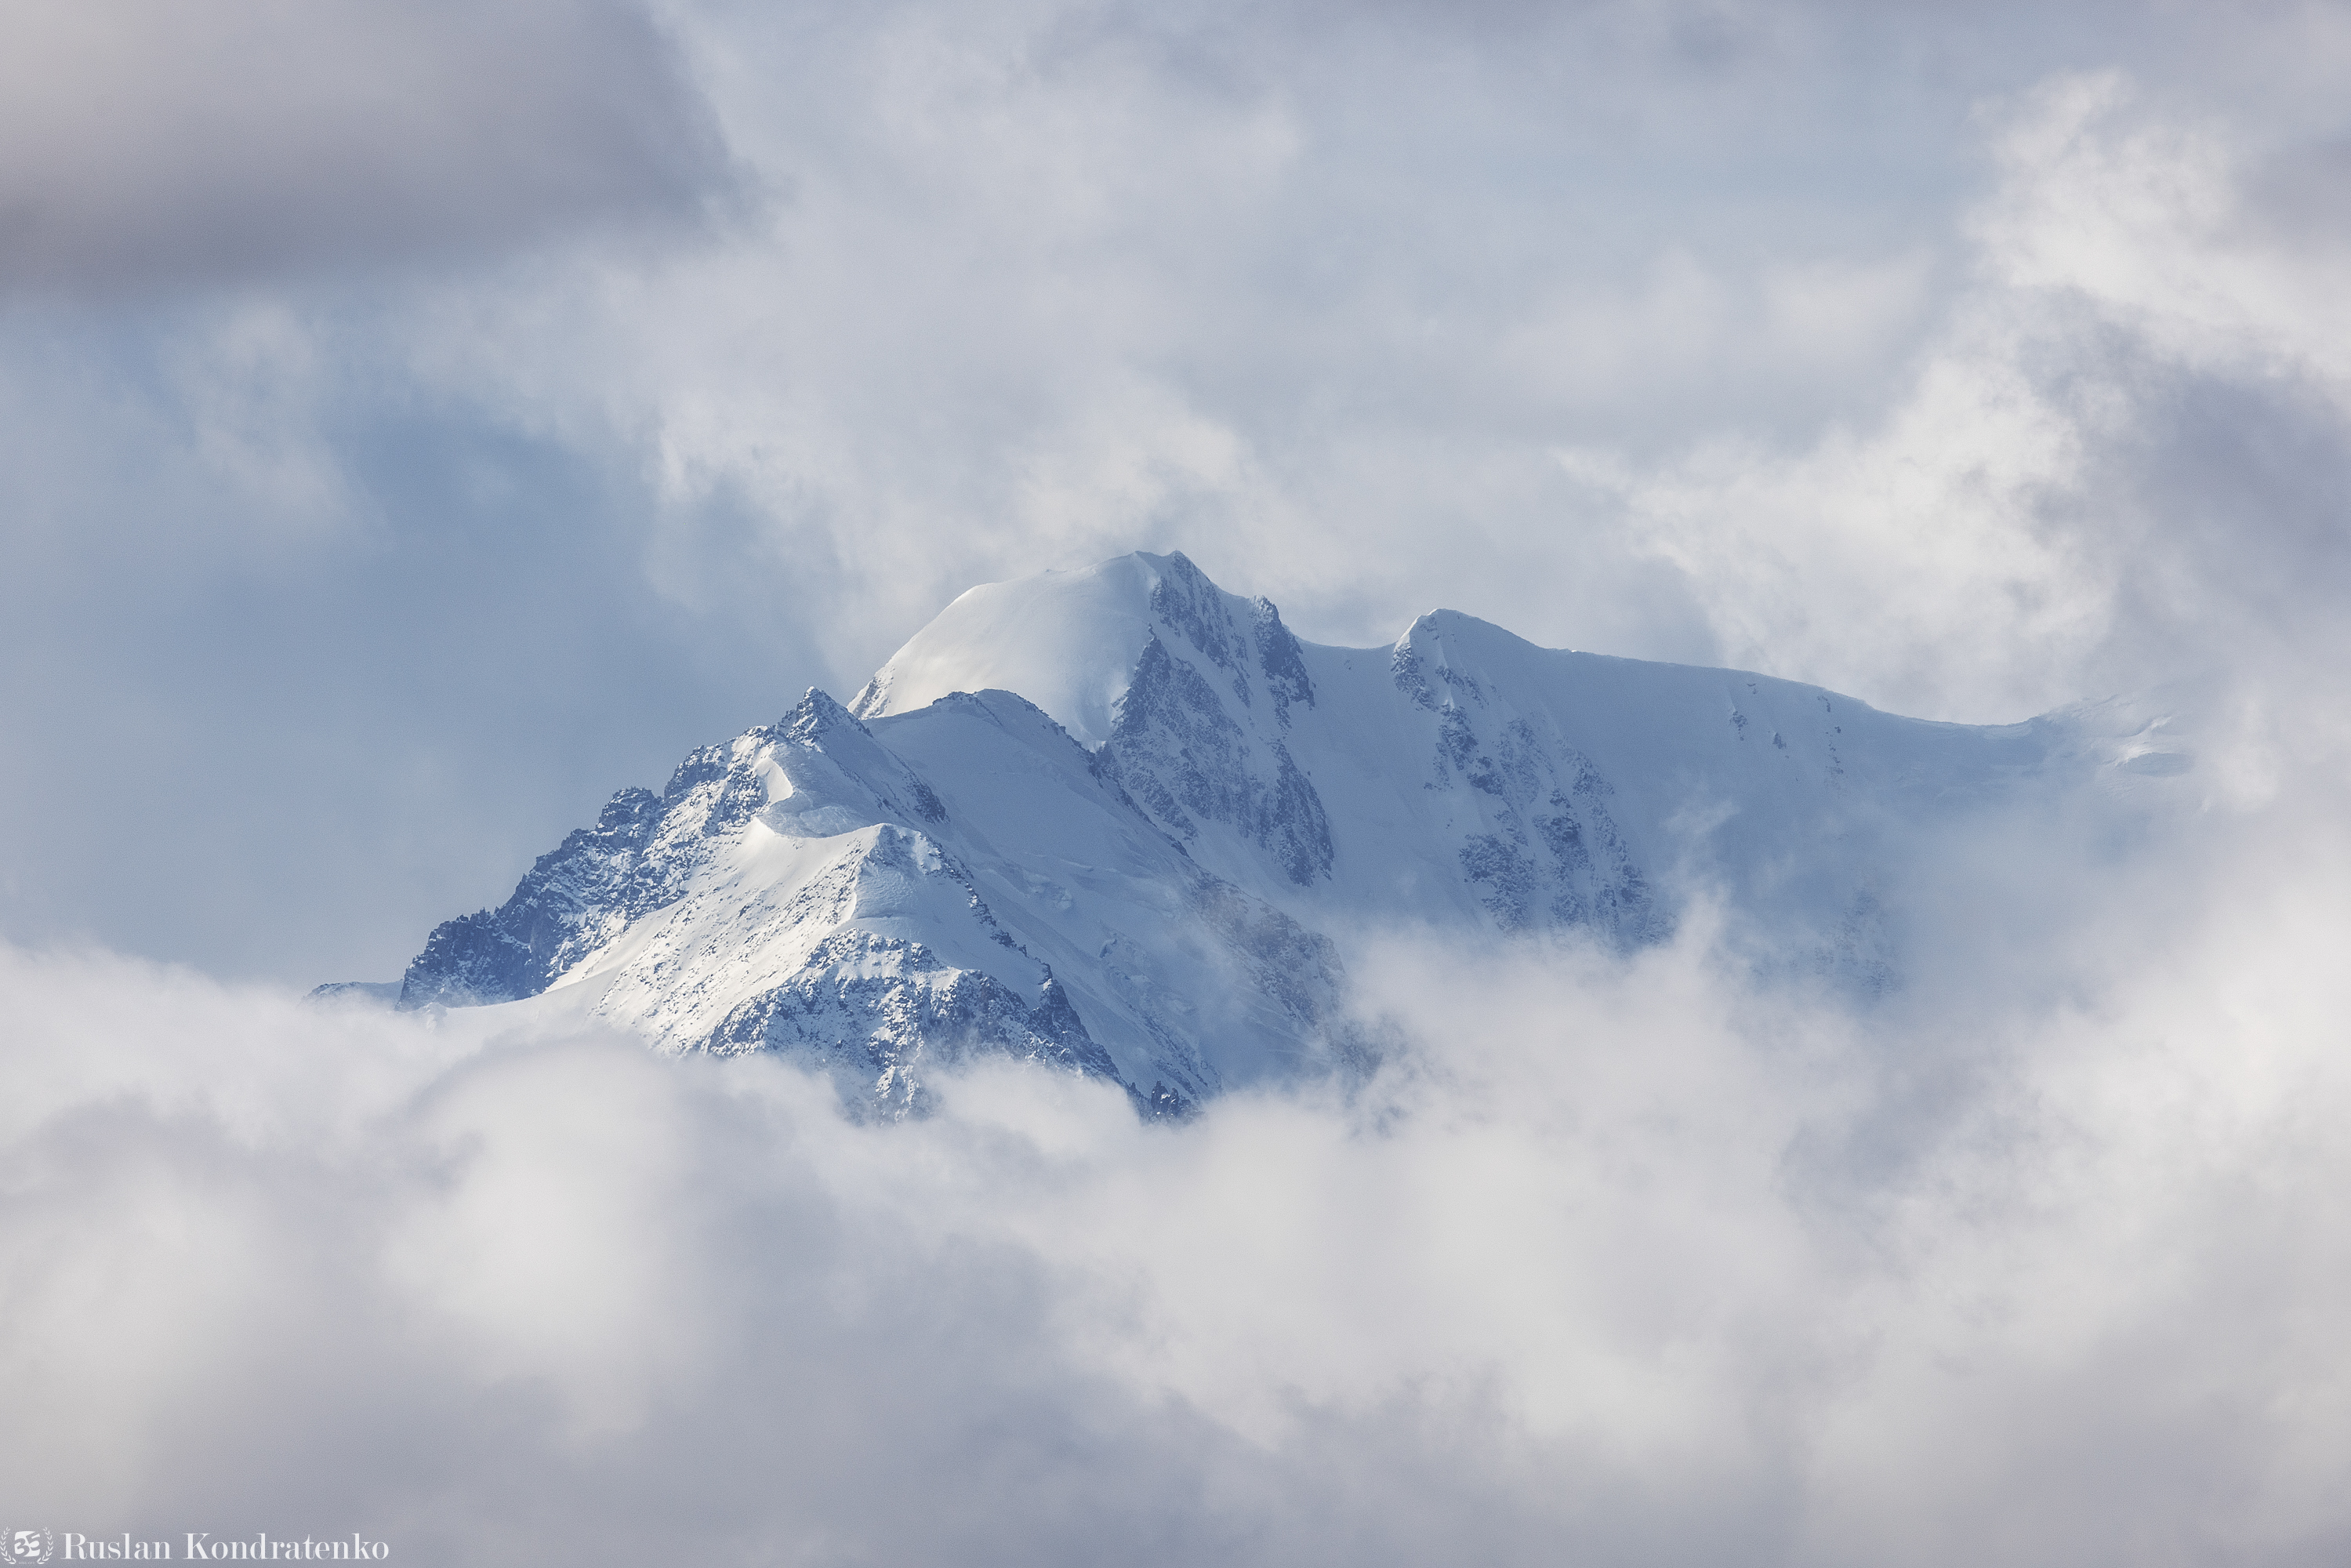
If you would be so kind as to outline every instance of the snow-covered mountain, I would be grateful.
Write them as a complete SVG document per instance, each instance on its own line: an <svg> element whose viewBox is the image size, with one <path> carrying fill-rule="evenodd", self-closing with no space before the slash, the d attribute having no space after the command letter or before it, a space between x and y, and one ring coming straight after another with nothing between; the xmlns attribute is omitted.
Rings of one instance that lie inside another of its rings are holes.
<svg viewBox="0 0 2351 1568"><path fill-rule="evenodd" d="M1489 936L1563 930L1625 951L1664 939L1699 889L1774 936L1774 952L1865 993L1895 982L1900 934L1880 902L1884 877L1921 830L2045 783L2175 775L2189 765L2160 724L2093 708L1991 728L1901 719L1824 690L1757 675L1542 649L1451 611L1422 616L1388 649L1325 648L1295 638L1271 603L1223 592L1182 555L1133 554L1092 569L972 589L896 653L847 708L814 689L783 720L690 755L660 793L631 788L533 867L507 904L438 926L402 982L399 1006L565 1008L630 1027L666 1051L782 1050L830 1067L850 1103L890 1114L920 1107L925 1070L977 1051L1006 1051L1118 1081L1151 1113L1174 1113L1222 1089L1357 1058L1337 935L1398 926Z"/></svg>

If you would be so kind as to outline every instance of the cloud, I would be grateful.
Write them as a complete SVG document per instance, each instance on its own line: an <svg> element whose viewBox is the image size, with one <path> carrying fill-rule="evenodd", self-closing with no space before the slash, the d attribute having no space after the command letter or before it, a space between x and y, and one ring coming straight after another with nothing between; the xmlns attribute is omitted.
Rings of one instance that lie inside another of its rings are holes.
<svg viewBox="0 0 2351 1568"><path fill-rule="evenodd" d="M1626 527L1682 573L1722 642L1724 658L1855 691L1902 711L1982 721L2258 662L2298 664L2335 643L2318 607L2351 584L2351 536L2329 500L2350 454L2351 337L2324 283L2336 265L2333 242L2287 241L2254 210L2274 152L2221 125L2156 113L2113 72L2053 78L2007 109L1993 141L2001 183L1971 217L1975 278L1952 302L1898 396L1881 411L1836 424L1795 452L1738 436L1708 441L1677 460L1644 465L1593 448L1561 450L1564 469L1622 507Z"/></svg>
<svg viewBox="0 0 2351 1568"><path fill-rule="evenodd" d="M532 283L530 313L477 308L432 342L431 372L589 438L611 416L655 443L664 496L684 516L716 494L759 522L778 564L817 557L830 584L810 605L852 685L934 608L970 583L1132 549L1183 547L1219 576L1274 595L1311 635L1376 643L1437 602L1478 612L1541 642L1689 660L1772 664L1896 707L1999 718L2103 691L2158 643L2123 560L2199 524L2113 486L2178 448L2162 427L2181 401L2213 393L2315 431L2325 420L2332 253L2307 222L2321 111L2291 71L2273 101L2210 101L2230 71L2339 47L2283 12L2262 12L2182 80L2195 26L2146 29L2129 74L2049 70L2084 37L2122 36L2124 13L2082 7L1977 54L1918 13L1881 28L1840 11L1584 7L1552 14L1171 15L1052 5L952 14L911 5L873 26L796 34L807 90L783 94L747 71L712 88L733 144L793 185L772 235L644 277ZM2222 487L2276 474L2264 452L2202 450L2192 466ZM1680 21L1746 40L1707 65L1673 42ZM1604 455L1622 468L1560 468L1553 452Z"/></svg>
<svg viewBox="0 0 2351 1568"><path fill-rule="evenodd" d="M2306 7L2241 7L2228 22L2102 5L1968 14L1827 6L1133 7L1042 1L999 7L564 9L302 8L57 16L1 69L43 74L1 114L26 116L0 158L75 260L78 304L16 298L0 316L0 525L15 570L0 585L0 723L17 741L0 760L0 921L20 940L68 936L288 981L391 975L437 918L487 902L618 785L656 781L689 747L773 717L809 683L845 692L964 587L1136 548L1179 548L1318 640L1374 644L1438 604L1482 615L1541 643L1809 675L1886 707L1991 720L2262 655L2281 671L2332 658L2345 443L2328 284L2341 29ZM726 209L684 245L631 241L713 200ZM398 92L341 91L358 60Z"/></svg>
<svg viewBox="0 0 2351 1568"><path fill-rule="evenodd" d="M148 0L105 8L45 3L16 8L0 75L0 287L81 294L278 277L309 269L473 257L590 225L692 221L728 182L724 148L672 40L642 8L596 0L523 0L489 5L392 5L350 0L319 5L254 0L217 5Z"/></svg>
<svg viewBox="0 0 2351 1568"><path fill-rule="evenodd" d="M661 1061L622 1039L501 1035L496 1015L398 1016L329 1009L98 953L5 951L0 1344L16 1416L0 1435L16 1509L85 1533L370 1533L434 1562L550 1562L660 1553L723 1561L1144 1563L1711 1562L2323 1563L2351 1539L2338 1436L2351 1393L2333 1312L2351 1275L2329 1207L2350 1172L2337 1134L2351 1096L2337 1042L2351 870L2339 786L2298 768L2293 788L2118 845L2065 821L1980 821L1907 891L1925 956L1905 994L1859 1012L1761 978L1707 920L1633 962L1570 948L1456 950L1401 937L1355 951L1364 1008L1407 1044L1352 1098L1327 1085L1225 1099L1180 1129L1141 1125L1114 1091L1009 1065L953 1082L938 1118L896 1128L850 1125L822 1084L774 1060Z"/></svg>

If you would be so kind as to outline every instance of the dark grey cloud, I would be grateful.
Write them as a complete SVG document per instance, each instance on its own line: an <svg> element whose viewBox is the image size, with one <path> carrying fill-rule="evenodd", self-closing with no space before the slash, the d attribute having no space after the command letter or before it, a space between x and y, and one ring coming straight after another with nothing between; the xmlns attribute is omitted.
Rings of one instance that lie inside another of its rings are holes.
<svg viewBox="0 0 2351 1568"><path fill-rule="evenodd" d="M619 0L505 0L486 5L242 0L215 5L162 0L98 8L43 2L13 8L0 56L0 287L74 294L275 277L324 266L362 267L475 257L590 226L695 223L731 179L723 142L673 39L643 7Z"/></svg>

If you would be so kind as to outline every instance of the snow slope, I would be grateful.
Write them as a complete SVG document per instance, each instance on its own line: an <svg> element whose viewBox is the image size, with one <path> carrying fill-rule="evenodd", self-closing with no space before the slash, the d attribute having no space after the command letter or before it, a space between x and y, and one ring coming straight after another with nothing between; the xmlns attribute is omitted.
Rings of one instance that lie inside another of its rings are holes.
<svg viewBox="0 0 2351 1568"><path fill-rule="evenodd" d="M1627 950L1667 937L1690 896L1710 891L1794 961L1865 993L1896 983L1901 943L1880 897L1887 872L1934 826L2039 788L2175 778L2193 763L2160 726L2111 707L1986 728L1902 719L1824 690L1756 675L1541 649L1470 616L1433 612L1386 649L1325 648L1297 640L1270 602L1223 592L1183 556L1131 555L1090 570L973 589L906 643L846 708L815 690L785 719L690 756L661 793L630 789L533 868L507 904L437 927L402 981L401 1006L564 1007L636 1029L663 1051L786 1051L827 1066L852 1104L891 1115L920 1109L926 1070L977 1051L1006 1051L1121 1082L1148 1113L1176 1113L1220 1089L1357 1058L1338 947L1323 934L1401 925L1488 936L1564 930Z"/></svg>

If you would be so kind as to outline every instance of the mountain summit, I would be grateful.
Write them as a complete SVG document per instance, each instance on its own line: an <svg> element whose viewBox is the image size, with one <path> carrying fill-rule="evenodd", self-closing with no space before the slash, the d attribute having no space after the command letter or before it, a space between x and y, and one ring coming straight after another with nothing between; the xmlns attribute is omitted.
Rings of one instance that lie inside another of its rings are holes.
<svg viewBox="0 0 2351 1568"><path fill-rule="evenodd" d="M1148 1113L1176 1113L1221 1090L1356 1056L1337 934L1399 928L1502 939L1560 931L1625 952L1666 939L1699 890L1774 936L1776 952L1865 994L1896 983L1901 942L1879 891L1918 832L2039 787L2179 773L2189 759L2101 709L1987 728L1900 718L1823 689L1752 674L1541 649L1466 614L1432 612L1386 649L1327 648L1297 639L1270 601L1224 592L1183 555L1135 554L1092 569L972 589L887 662L847 708L815 689L784 719L689 755L660 793L630 788L533 867L506 904L439 925L401 982L400 1007L563 1006L636 1030L664 1051L784 1051L829 1069L852 1106L884 1115L920 1110L927 1071L976 1052L1008 1052L1120 1082Z"/></svg>

